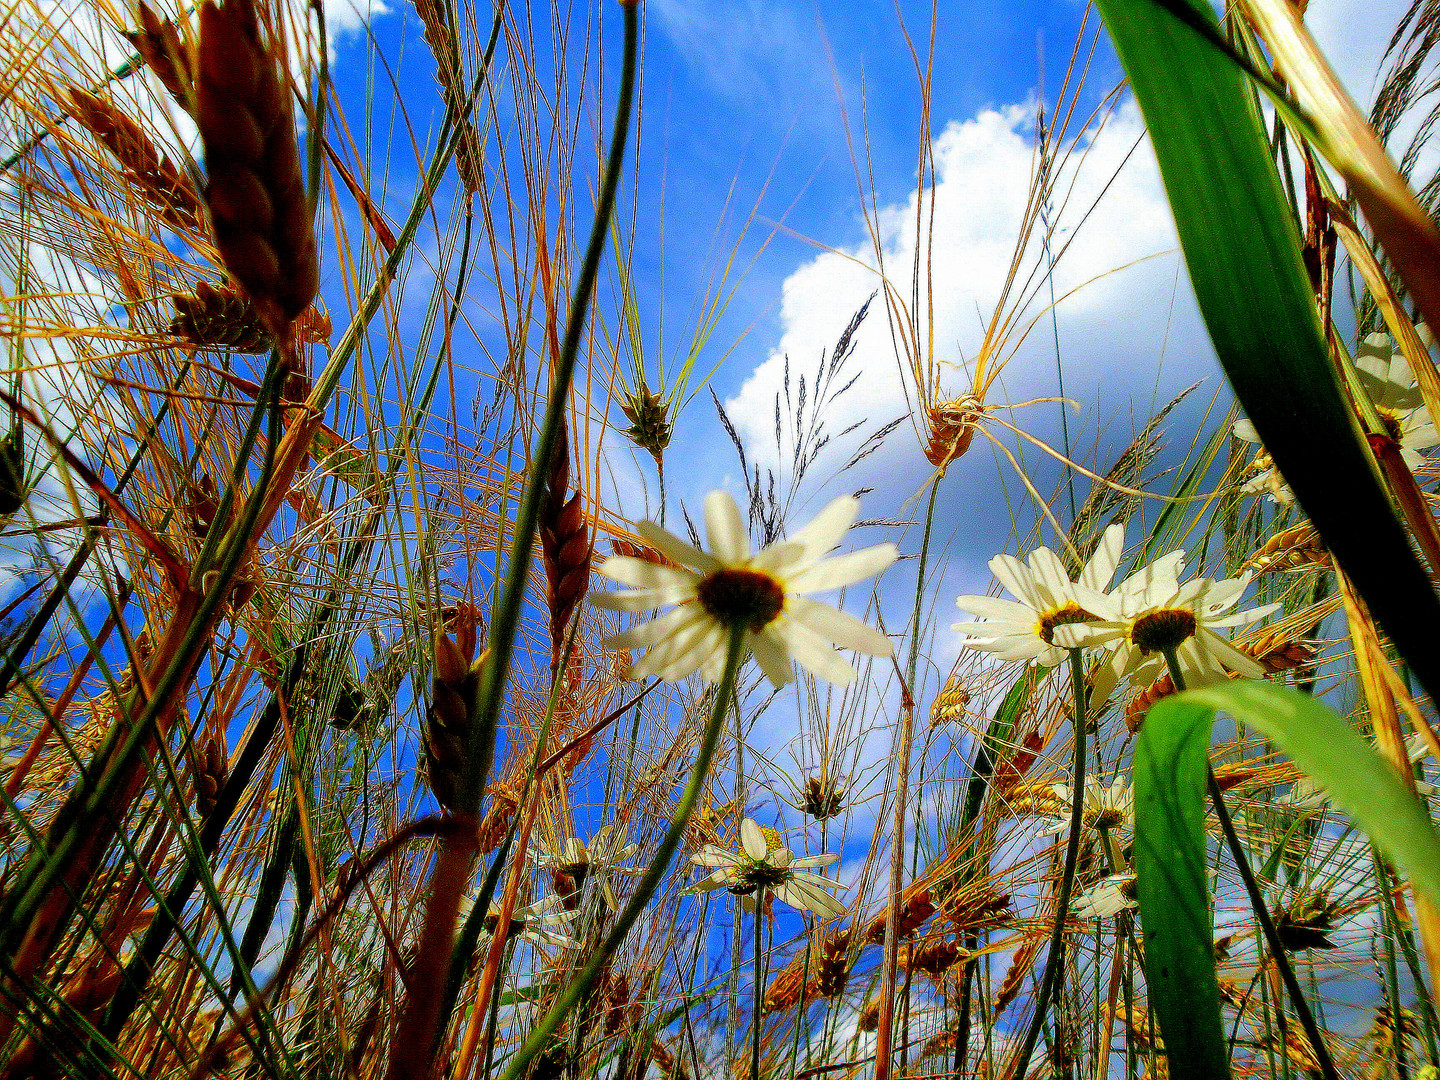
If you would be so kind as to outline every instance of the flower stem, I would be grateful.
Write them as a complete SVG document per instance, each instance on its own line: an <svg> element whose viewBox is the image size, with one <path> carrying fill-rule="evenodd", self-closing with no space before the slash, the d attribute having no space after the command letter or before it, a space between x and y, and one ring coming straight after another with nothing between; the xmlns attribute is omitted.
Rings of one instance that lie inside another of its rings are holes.
<svg viewBox="0 0 1440 1080"><path fill-rule="evenodd" d="M1074 704L1073 787L1069 833L1047 961L1041 980L1033 1017L1015 1066L1008 1074L1021 1080L1025 1077L1034 1048L1045 1023L1047 1009L1063 965L1065 923L1077 868L1079 846L1083 828L1086 750L1085 745L1085 729L1087 708L1085 674L1080 649L1069 649L1070 669Z"/></svg>
<svg viewBox="0 0 1440 1080"><path fill-rule="evenodd" d="M762 968L764 958L763 935L764 908L766 897L766 888L762 885L757 891L755 898L754 927L754 974L751 1059L749 1080L758 1080L760 1063L762 1031L764 980Z"/></svg>
<svg viewBox="0 0 1440 1080"><path fill-rule="evenodd" d="M1276 967L1280 974L1325 1080L1339 1080L1321 1033L1280 941L1262 894L1248 861L1248 857L1224 803L1223 796L1213 771L1207 761L1207 786L1210 799L1228 847ZM1172 681L1177 691L1185 691L1186 684L1174 647L1166 647L1163 651Z"/></svg>
<svg viewBox="0 0 1440 1080"><path fill-rule="evenodd" d="M536 1026L525 1043L512 1059L501 1080L518 1080L598 977L611 957L617 952L661 881L681 841L707 776L735 685L739 667L744 656L746 627L742 624L731 627L724 671L716 693L711 715L697 748L694 769L678 804L667 833L625 907L618 915L608 935L583 968L559 995L550 1010Z"/></svg>

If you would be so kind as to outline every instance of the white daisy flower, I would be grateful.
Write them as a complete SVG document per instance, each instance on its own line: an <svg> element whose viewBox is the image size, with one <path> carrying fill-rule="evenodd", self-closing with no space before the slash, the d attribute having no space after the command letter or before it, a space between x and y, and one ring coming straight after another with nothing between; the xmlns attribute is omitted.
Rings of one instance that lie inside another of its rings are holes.
<svg viewBox="0 0 1440 1080"><path fill-rule="evenodd" d="M1108 876L1083 893L1073 908L1073 916L1080 918L1101 918L1110 917L1139 906L1135 886L1137 876L1133 873L1121 873Z"/></svg>
<svg viewBox="0 0 1440 1080"><path fill-rule="evenodd" d="M551 895L522 908L517 908L512 912L507 938L518 938L531 944L549 948L579 949L581 942L563 932L579 915L578 911L563 910L561 897ZM485 937L492 936L499 923L500 907L499 903L491 905L482 924ZM467 914L473 899L467 898L462 910L462 917Z"/></svg>
<svg viewBox="0 0 1440 1080"><path fill-rule="evenodd" d="M1240 486L1240 493L1246 495L1267 495L1271 501L1282 506L1294 505L1295 499L1293 491L1284 480L1269 453L1265 448L1252 422L1247 419L1240 419L1233 425L1232 432L1235 437L1258 447L1255 457L1246 469L1247 477Z"/></svg>
<svg viewBox="0 0 1440 1080"><path fill-rule="evenodd" d="M994 575L1018 601L985 596L958 596L956 603L960 609L983 617L984 621L954 623L951 629L969 635L961 644L973 649L994 653L1004 660L1034 660L1045 666L1054 666L1066 659L1066 649L1055 642L1054 632L1059 625L1084 622L1096 617L1076 600L1075 586L1060 559L1047 547L1039 547L1029 555L1028 566L1013 556L999 554L988 563ZM1123 527L1114 524L1105 531L1093 555L1082 571L1078 582L1096 593L1107 588L1123 549Z"/></svg>
<svg viewBox="0 0 1440 1080"><path fill-rule="evenodd" d="M650 649L630 670L633 678L655 675L673 683L697 671L709 682L718 682L723 672L729 627L738 623L747 627L746 643L767 677L778 689L793 679L792 659L829 683L845 685L855 677L854 669L836 652L831 643L884 658L894 653L887 637L849 615L809 599L806 594L837 589L881 572L897 559L896 545L887 543L826 559L854 522L860 503L849 495L833 500L807 527L753 555L737 504L727 492L713 491L705 500L705 517L711 552L704 552L648 521L634 526L644 541L681 566L663 566L634 557L610 557L596 567L597 572L633 589L625 592L589 594L593 604L614 610L636 612L677 604L674 610L604 641L610 649Z"/></svg>
<svg viewBox="0 0 1440 1080"><path fill-rule="evenodd" d="M1098 667L1094 682L1095 701L1105 701L1120 678L1131 677L1137 685L1149 685L1166 667L1164 649L1173 647L1188 688L1224 680L1229 670L1248 678L1261 678L1266 673L1258 662L1237 649L1215 630L1249 624L1280 608L1274 603L1243 611L1231 611L1251 581L1250 574L1217 582L1200 577L1181 584L1178 580L1185 553L1176 551L1141 569L1107 595L1076 585L1077 600L1098 617L1095 622L1058 626L1055 632L1056 643L1069 647L1102 646L1114 651L1109 662Z"/></svg>
<svg viewBox="0 0 1440 1080"><path fill-rule="evenodd" d="M1104 786L1096 777L1086 777L1082 814L1082 822L1086 828L1111 830L1132 828L1134 822L1133 793L1130 786L1123 777L1117 777L1110 787ZM1037 834L1043 836L1068 831L1073 790L1069 784L1057 783L1052 786L1052 797L1065 810L1056 812L1051 822Z"/></svg>
<svg viewBox="0 0 1440 1080"><path fill-rule="evenodd" d="M787 849L776 831L763 829L753 819L745 818L741 827L741 851L736 851L716 845L707 845L690 858L695 865L714 869L712 873L685 889L687 895L722 888L742 897L742 905L746 911L754 911L756 893L763 888L797 910L813 912L823 919L836 918L845 912L845 906L823 890L842 888L841 882L803 871L832 865L839 861L839 854L830 854L796 857Z"/></svg>
<svg viewBox="0 0 1440 1080"><path fill-rule="evenodd" d="M591 877L599 882L605 900L612 910L618 910L618 902L609 880L611 874L632 877L642 876L645 869L621 864L638 854L639 844L625 842L628 838L625 830L611 823L601 827L587 844L578 837L569 837L555 849L539 851L534 857L539 866L568 879L577 895Z"/></svg>
<svg viewBox="0 0 1440 1080"><path fill-rule="evenodd" d="M1356 374L1363 388L1373 403L1387 432L1400 447L1403 458L1412 470L1424 464L1424 457L1418 452L1440 444L1440 435L1424 404L1422 395L1408 361L1386 333L1375 333L1366 336L1357 350L1355 361Z"/></svg>

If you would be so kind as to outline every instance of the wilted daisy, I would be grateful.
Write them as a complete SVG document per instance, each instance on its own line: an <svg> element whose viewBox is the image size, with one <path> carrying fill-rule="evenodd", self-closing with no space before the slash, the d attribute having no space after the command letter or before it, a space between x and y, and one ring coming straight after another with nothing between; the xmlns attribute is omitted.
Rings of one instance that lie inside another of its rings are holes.
<svg viewBox="0 0 1440 1080"><path fill-rule="evenodd" d="M1435 425L1426 408L1409 362L1386 333L1375 333L1366 336L1357 350L1355 361L1356 375L1374 405L1387 432L1400 447L1403 458L1412 470L1425 463L1419 451L1436 446L1440 441Z"/></svg>
<svg viewBox="0 0 1440 1080"><path fill-rule="evenodd" d="M1034 660L1045 666L1053 666L1065 660L1067 650L1055 641L1055 629L1062 625L1085 622L1097 617L1076 600L1076 587L1058 556L1047 547L1039 547L1029 555L1028 566L1009 554L998 555L988 563L994 575L1018 600L1014 601L978 595L960 596L956 601L958 608L983 617L984 621L955 623L951 629L969 635L963 643L968 648L995 653L1005 660ZM1096 593L1107 588L1123 549L1123 527L1114 524L1105 531L1096 550L1080 574L1078 583Z"/></svg>
<svg viewBox="0 0 1440 1080"><path fill-rule="evenodd" d="M1184 552L1176 551L1137 572L1107 595L1076 585L1077 598L1098 617L1093 622L1056 627L1056 642L1067 647L1102 646L1114 651L1110 661L1099 668L1095 676L1095 700L1105 700L1121 677L1132 677L1137 684L1148 685L1166 667L1165 650L1174 650L1188 688L1223 680L1228 670L1249 678L1261 678L1266 672L1256 660L1239 651L1215 630L1252 623L1280 608L1274 603L1242 611L1232 611L1251 580L1249 574L1219 582L1200 577L1181 584L1178 580Z"/></svg>
<svg viewBox="0 0 1440 1080"><path fill-rule="evenodd" d="M716 490L705 499L705 517L711 552L704 552L649 521L634 526L644 541L681 566L671 567L628 556L611 557L596 567L597 572L633 589L625 592L589 594L593 604L614 610L636 612L678 604L666 614L604 641L608 648L650 650L630 670L633 678L655 675L672 683L698 671L706 681L718 682L723 672L729 628L738 624L748 629L744 641L771 682L778 688L793 680L792 659L831 684L843 685L854 679L855 671L831 643L876 656L892 656L892 645L884 635L850 616L805 595L840 588L881 572L897 559L896 545L887 543L826 559L854 522L860 503L849 495L833 500L807 527L753 555L738 507L728 493Z"/></svg>
<svg viewBox="0 0 1440 1080"><path fill-rule="evenodd" d="M1073 909L1074 916L1081 918L1101 918L1113 916L1123 911L1133 909L1138 905L1135 874L1127 872L1108 876L1089 889L1078 899Z"/></svg>
<svg viewBox="0 0 1440 1080"><path fill-rule="evenodd" d="M842 888L838 881L803 871L838 863L838 854L829 854L795 857L786 847L776 831L762 829L753 819L745 818L741 827L741 850L737 851L716 845L707 845L690 858L695 865L714 869L711 873L685 890L688 895L723 888L741 897L745 911L754 911L756 893L764 889L791 906L803 911L812 911L823 919L836 917L844 913L846 907L823 890Z"/></svg>
<svg viewBox="0 0 1440 1080"><path fill-rule="evenodd" d="M1083 825L1088 828L1109 830L1130 828L1133 824L1133 793L1130 786L1123 777L1117 777L1108 788L1096 778L1091 776L1086 778L1082 815ZM1068 809L1061 813L1057 813L1048 825L1039 832L1041 836L1064 832L1069 828L1070 816ZM1073 789L1069 784L1057 783L1051 789L1053 799L1062 806L1069 807L1073 798Z"/></svg>
<svg viewBox="0 0 1440 1080"><path fill-rule="evenodd" d="M512 912L507 937L511 939L518 938L531 944L551 948L580 948L580 942L563 932L580 914L575 911L563 910L561 897L551 895L522 908L517 908ZM499 924L500 904L491 904L482 924L486 936L493 935Z"/></svg>
<svg viewBox="0 0 1440 1080"><path fill-rule="evenodd" d="M638 853L640 845L626 842L628 838L624 829L615 827L613 823L601 827L587 844L578 837L571 836L555 848L537 853L535 859L539 866L569 880L573 894L578 894L591 876L599 882L606 902L614 910L618 909L618 902L608 879L611 874L633 877L643 876L644 869L622 864Z"/></svg>

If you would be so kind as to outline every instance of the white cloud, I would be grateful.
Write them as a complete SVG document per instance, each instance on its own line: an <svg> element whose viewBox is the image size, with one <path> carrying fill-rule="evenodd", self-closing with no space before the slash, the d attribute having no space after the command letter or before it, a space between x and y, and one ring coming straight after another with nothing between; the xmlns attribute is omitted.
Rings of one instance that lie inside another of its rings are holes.
<svg viewBox="0 0 1440 1080"><path fill-rule="evenodd" d="M1208 347L1188 348L1203 340L1181 277L1182 304L1171 305L1178 285L1176 245L1170 214L1149 149L1137 108L1127 102L1103 126L1086 130L1055 188L1056 248L1068 244L1054 271L1055 296L1064 298L1058 308L1059 330L1066 359L1067 393L1091 402L1101 380L1121 392L1106 408L1112 414L1138 390L1148 402L1155 392L1155 366L1168 337L1183 339L1189 354L1208 358ZM933 305L935 356L941 372L941 400L970 389L964 365L978 353L989 315L999 301L1025 207L1033 160L1033 106L1018 104L984 110L972 119L948 124L934 141L935 185L883 206L873 216L883 261L894 290L909 302L917 244L916 215L934 216L927 296L923 268L919 308ZM859 306L881 285L874 246L868 240L819 255L794 271L783 283L781 340L726 404L749 445L773 460L774 395L782 383L788 355L793 375L810 370ZM834 407L828 427L836 431L863 417L876 425L910 411L885 314L878 299L860 336L850 371L862 372L854 389ZM1020 350L987 403L998 404L1053 393L1053 347L1048 317ZM1050 295L1048 285L1031 292L1020 323L1044 310ZM1020 281L1045 258L1037 236L1028 249ZM893 440L915 459L913 437L898 432ZM1099 200L1082 229L1080 219Z"/></svg>

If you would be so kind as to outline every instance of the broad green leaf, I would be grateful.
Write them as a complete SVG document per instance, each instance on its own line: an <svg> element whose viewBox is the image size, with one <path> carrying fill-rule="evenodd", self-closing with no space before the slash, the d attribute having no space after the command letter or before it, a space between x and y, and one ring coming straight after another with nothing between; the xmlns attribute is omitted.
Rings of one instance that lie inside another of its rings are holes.
<svg viewBox="0 0 1440 1080"><path fill-rule="evenodd" d="M1153 707L1143 722L1134 757L1135 868L1151 1006L1164 1039L1170 1074L1176 1080L1211 1080L1229 1075L1215 967L1207 868L1207 843L1204 823L1208 756L1213 708L1168 698Z"/></svg>
<svg viewBox="0 0 1440 1080"><path fill-rule="evenodd" d="M1343 809L1411 882L1418 895L1440 906L1440 838L1424 806L1413 796L1386 760L1339 715L1322 702L1291 688L1257 682L1239 681L1186 692L1156 703L1145 720L1145 731L1158 715L1168 725L1170 713L1222 710L1270 738L1306 773L1325 788L1333 803Z"/></svg>
<svg viewBox="0 0 1440 1080"><path fill-rule="evenodd" d="M1167 7L1173 6L1192 22L1215 28L1214 13L1204 0L1096 0L1147 122L1198 302L1217 353L1240 402L1336 560L1363 595L1371 611L1433 698L1440 698L1440 651L1432 647L1440 617L1440 601L1412 548L1331 365L1293 223L1261 123L1236 64Z"/></svg>

